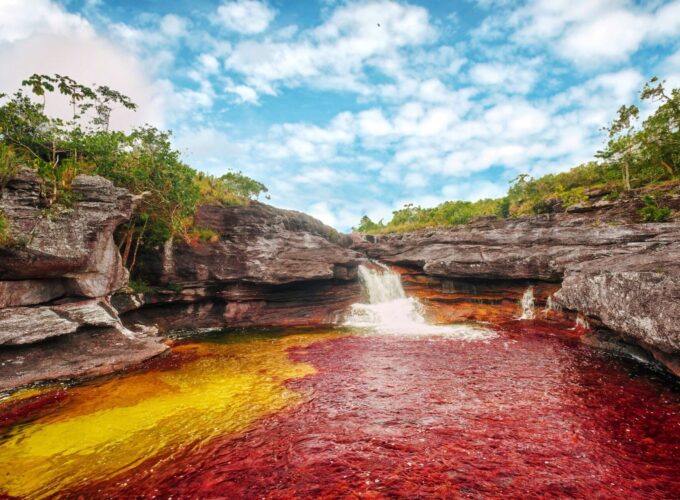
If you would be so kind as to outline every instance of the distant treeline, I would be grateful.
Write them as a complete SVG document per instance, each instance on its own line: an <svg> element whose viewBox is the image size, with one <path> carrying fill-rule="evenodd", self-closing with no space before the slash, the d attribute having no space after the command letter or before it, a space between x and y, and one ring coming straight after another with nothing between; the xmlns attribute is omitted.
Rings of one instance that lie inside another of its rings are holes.
<svg viewBox="0 0 680 500"><path fill-rule="evenodd" d="M523 173L513 180L506 196L495 199L483 199L475 202L447 201L433 208L424 208L410 204L394 212L391 220L386 223L373 221L367 216L363 216L356 230L366 233L381 233L407 231L426 227L464 224L479 216L494 216L506 218L550 212L558 205L564 208L587 201L589 192L598 191L606 193L606 198L615 199L634 188L649 187L651 192L655 186L677 178L680 173L680 89L665 90L664 83L653 77L641 91L640 100L658 103L658 107L651 116L639 123L639 108L633 105L621 107L615 120L608 126L603 128L609 138L606 147L597 153L594 160L563 173L546 175L535 179ZM647 195L642 215L645 220L656 221L668 219L670 210L657 207L653 197Z"/></svg>

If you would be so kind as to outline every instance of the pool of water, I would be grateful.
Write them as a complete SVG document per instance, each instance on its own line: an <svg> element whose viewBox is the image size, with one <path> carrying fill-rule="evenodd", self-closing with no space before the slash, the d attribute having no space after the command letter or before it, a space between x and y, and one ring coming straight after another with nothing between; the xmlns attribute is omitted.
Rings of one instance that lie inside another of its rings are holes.
<svg viewBox="0 0 680 500"><path fill-rule="evenodd" d="M364 497L590 497L667 498L680 496L680 391L674 382L635 363L581 345L566 326L536 322L510 322L489 335L464 337L361 334L345 331L217 334L197 340L179 341L169 356L153 361L138 371L70 387L56 386L19 392L0 402L0 494L19 497L66 496L90 498L111 496L238 497L339 497L351 493Z"/></svg>

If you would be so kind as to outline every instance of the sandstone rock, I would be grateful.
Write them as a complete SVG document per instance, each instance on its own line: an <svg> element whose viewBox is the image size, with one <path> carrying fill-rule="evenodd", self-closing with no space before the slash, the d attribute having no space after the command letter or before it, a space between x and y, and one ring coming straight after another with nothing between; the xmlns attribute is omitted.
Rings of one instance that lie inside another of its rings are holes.
<svg viewBox="0 0 680 500"><path fill-rule="evenodd" d="M201 207L194 220L197 226L214 230L222 236L217 243L202 243L192 246L177 241L154 253L143 256L140 265L146 269L150 281L161 284L174 283L226 282L241 281L266 284L279 284L322 279L356 280L356 267L363 256L347 248L351 242L347 235L339 235L336 231L310 216L297 212L279 209L253 201L249 206L226 207L208 206Z"/></svg>
<svg viewBox="0 0 680 500"><path fill-rule="evenodd" d="M72 334L51 338L35 344L16 346L11 349L0 350L0 391L14 388L40 381L51 380L65 380L109 374L133 366L167 351L168 347L160 338L140 335L129 336L114 328L99 328L94 330L84 329Z"/></svg>
<svg viewBox="0 0 680 500"><path fill-rule="evenodd" d="M115 188L111 182L101 177L80 175L73 181L72 192L75 203L69 208L59 205L47 206L42 194L42 183L33 170L25 169L6 186L0 199L0 208L9 220L11 232L16 244L8 248L0 248L0 280L42 279L60 278L68 294L94 298L104 296L125 285L128 276L122 267L119 253L113 242L113 232L120 223L128 219L132 211L134 202L133 197L124 189Z"/></svg>
<svg viewBox="0 0 680 500"><path fill-rule="evenodd" d="M287 284L267 285L243 282L215 284L203 287L188 288L178 292L168 291L134 296L134 305L122 294L113 297L113 303L119 311L125 324L154 324L163 332L181 329L246 327L295 327L330 326L341 322L350 305L361 298L362 289L358 281L330 280L317 280Z"/></svg>
<svg viewBox="0 0 680 500"><path fill-rule="evenodd" d="M680 245L647 253L601 259L575 266L567 271L561 289L555 296L556 300L565 307L576 310L596 319L610 329L623 333L644 345L650 346L667 353L680 353L680 271L678 264L680 257Z"/></svg>
<svg viewBox="0 0 680 500"><path fill-rule="evenodd" d="M150 282L161 287L181 284L181 291L161 290L154 293L130 296L115 295L112 301L127 323L157 323L161 330L184 328L272 326L312 326L327 325L337 322L350 304L358 299L362 291L357 281L357 266L365 257L348 248L352 240L306 214L275 208L255 201L247 206L228 207L206 206L200 208L195 218L196 226L211 229L220 234L220 241L190 245L177 241L167 243L164 247L141 256L139 265Z"/></svg>
<svg viewBox="0 0 680 500"><path fill-rule="evenodd" d="M62 279L47 279L45 280L29 280L7 281L0 281L0 308L33 305L44 303L62 297L66 292L66 288Z"/></svg>
<svg viewBox="0 0 680 500"><path fill-rule="evenodd" d="M114 310L103 301L93 300L73 302L49 306L8 308L0 309L0 345L12 345L27 344L58 336L74 333L81 327L106 327L123 328Z"/></svg>
<svg viewBox="0 0 680 500"><path fill-rule="evenodd" d="M503 297L516 297L522 288L506 284L508 280L539 280L563 284L553 298L568 310L584 313L593 323L619 333L623 341L640 345L672 371L680 375L680 224L676 222L648 224L630 222L638 217L639 199L632 198L616 203L595 203L585 209L569 213L549 214L504 221L480 221L464 226L364 238L354 235L353 247L381 260L407 268L407 275L416 276L420 284L412 292L433 303L438 316L451 318L439 304L449 302L463 304L462 315L468 308L470 317L477 319L484 316L479 309L467 305L478 292L468 290L462 293L423 289L421 284L433 280L462 280L471 287L482 280L490 283L484 287ZM663 204L678 209L676 197L666 196ZM491 318L497 319L500 307L495 307ZM511 312L510 306L501 302L501 308Z"/></svg>
<svg viewBox="0 0 680 500"><path fill-rule="evenodd" d="M501 279L533 279L559 281L567 268L581 262L612 256L637 254L666 246L680 239L680 223L651 224L613 223L606 224L587 216L571 214L547 214L534 217L461 226L374 237L376 242L355 242L354 248L363 250L370 256L391 263L422 268L426 274L445 277Z"/></svg>

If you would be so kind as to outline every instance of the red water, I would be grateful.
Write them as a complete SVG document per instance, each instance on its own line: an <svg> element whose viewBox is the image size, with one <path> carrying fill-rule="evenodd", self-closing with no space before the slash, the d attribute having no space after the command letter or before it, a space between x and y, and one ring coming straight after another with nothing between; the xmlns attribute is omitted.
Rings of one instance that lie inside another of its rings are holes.
<svg viewBox="0 0 680 500"><path fill-rule="evenodd" d="M249 432L217 439L198 449L186 449L173 457L172 466L154 470L155 457L127 474L72 493L86 497L125 496L316 498L449 497L496 498L503 497L680 498L680 392L674 383L629 361L617 359L568 339L568 331L536 323L530 327L516 323L493 340L474 342L429 338L354 336L317 343L290 353L294 358L317 366L318 373L290 384L309 396L304 403L261 420Z"/></svg>

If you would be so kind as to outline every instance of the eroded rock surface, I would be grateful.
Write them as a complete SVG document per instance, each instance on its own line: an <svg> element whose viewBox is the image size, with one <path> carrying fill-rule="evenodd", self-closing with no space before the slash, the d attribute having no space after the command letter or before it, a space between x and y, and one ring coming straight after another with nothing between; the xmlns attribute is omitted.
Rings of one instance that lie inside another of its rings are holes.
<svg viewBox="0 0 680 500"><path fill-rule="evenodd" d="M535 279L559 282L568 268L576 264L600 258L637 254L665 247L680 240L680 224L672 223L645 224L606 222L581 214L547 214L515 220L486 220L463 226L373 237L375 242L358 241L354 248L365 250L369 256L391 263L421 268L427 275L457 278L517 279Z"/></svg>
<svg viewBox="0 0 680 500"><path fill-rule="evenodd" d="M361 290L357 280L357 266L365 257L350 248L351 239L305 214L276 208L256 202L244 207L202 207L195 216L196 226L213 230L220 238L214 242L202 242L192 245L176 241L143 256L140 263L149 282L167 289L141 295L116 297L113 302L121 312L126 312L125 321L154 322L163 330L193 327L302 326L326 325L338 322L341 313L360 296ZM178 291L167 290L170 284Z"/></svg>
<svg viewBox="0 0 680 500"><path fill-rule="evenodd" d="M680 246L674 246L642 254L604 258L581 264L568 270L556 299L567 308L579 311L613 330L621 332L643 344L671 354L680 352Z"/></svg>
<svg viewBox="0 0 680 500"><path fill-rule="evenodd" d="M65 380L81 377L89 377L108 374L134 366L146 360L165 352L168 348L159 337L126 334L115 328L98 328L94 329L82 329L73 334L54 337L37 343L0 349L0 391L10 389L45 380Z"/></svg>
<svg viewBox="0 0 680 500"><path fill-rule="evenodd" d="M73 203L70 208L57 204L49 206L43 196L43 183L32 170L25 169L4 188L0 204L0 209L9 221L14 244L0 249L0 290L11 288L5 281L32 280L30 287L33 293L26 293L23 303L15 297L9 304L14 306L35 304L40 297L54 298L61 295L68 295L94 298L107 295L127 284L127 274L121 263L121 258L113 239L113 232L118 225L130 217L134 203L133 197L128 191L114 187L111 182L101 177L80 175L73 181L72 190ZM0 300L8 304L8 299L2 299L4 294L0 291Z"/></svg>
<svg viewBox="0 0 680 500"><path fill-rule="evenodd" d="M44 195L45 185L33 170L23 169L0 193L0 210L9 223L11 241L0 249L0 390L46 379L75 377L89 374L106 373L159 354L168 348L158 339L141 332L135 333L123 326L116 311L109 303L109 295L127 284L128 276L113 238L116 227L131 216L136 201L126 190L117 188L108 180L94 176L79 176L72 182L71 205L50 204Z"/></svg>
<svg viewBox="0 0 680 500"><path fill-rule="evenodd" d="M337 279L354 281L360 254L348 248L352 240L347 236L337 233L334 229L303 213L279 209L253 201L249 206L224 207L210 206L201 207L195 217L195 226L212 230L220 235L219 241L212 243L203 242L193 246L180 242L168 243L162 250L146 256L144 264L149 271L150 282L161 284L173 283L228 282L240 281L265 284L282 284L300 281Z"/></svg>

